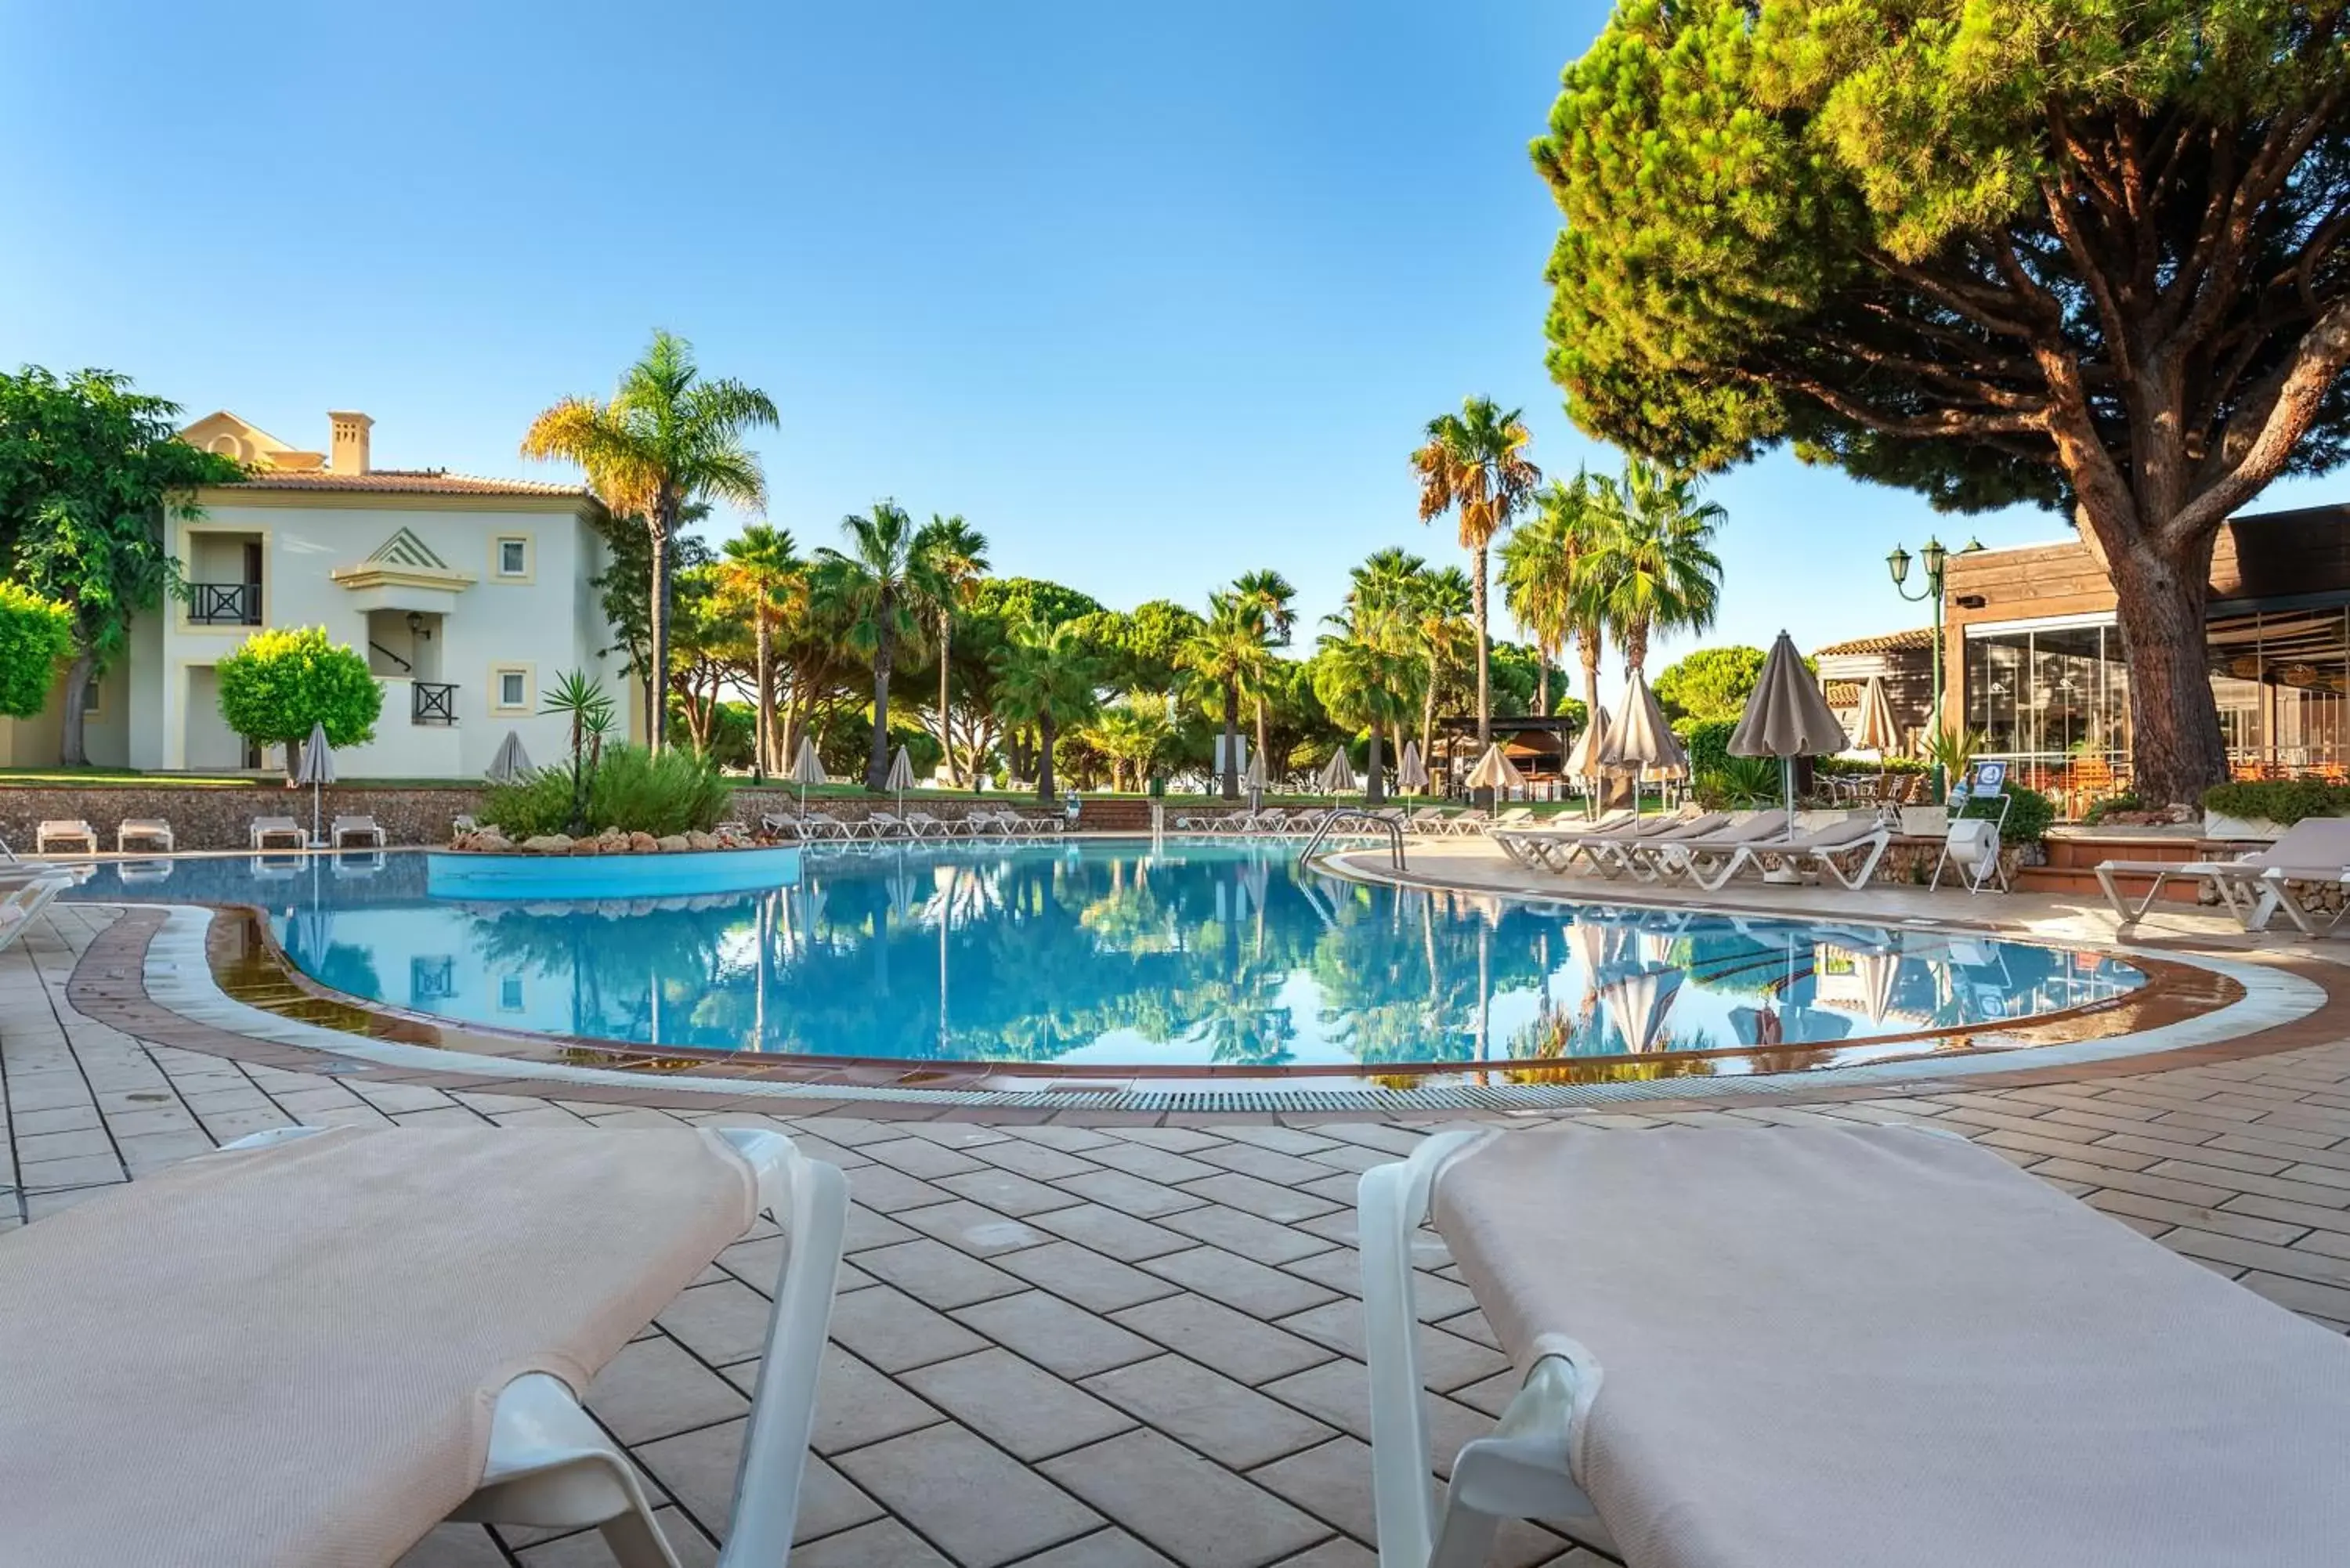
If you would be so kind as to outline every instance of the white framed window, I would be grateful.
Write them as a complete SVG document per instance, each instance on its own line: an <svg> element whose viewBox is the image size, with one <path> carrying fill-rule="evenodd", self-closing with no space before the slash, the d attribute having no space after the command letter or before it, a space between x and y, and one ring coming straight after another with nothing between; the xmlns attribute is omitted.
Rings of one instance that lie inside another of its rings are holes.
<svg viewBox="0 0 2350 1568"><path fill-rule="evenodd" d="M488 676L491 711L501 713L519 713L530 711L535 701L533 671L530 666L519 664L493 666Z"/></svg>
<svg viewBox="0 0 2350 1568"><path fill-rule="evenodd" d="M497 578L509 581L528 581L534 575L532 541L528 535L510 535L497 536L493 543L493 571Z"/></svg>

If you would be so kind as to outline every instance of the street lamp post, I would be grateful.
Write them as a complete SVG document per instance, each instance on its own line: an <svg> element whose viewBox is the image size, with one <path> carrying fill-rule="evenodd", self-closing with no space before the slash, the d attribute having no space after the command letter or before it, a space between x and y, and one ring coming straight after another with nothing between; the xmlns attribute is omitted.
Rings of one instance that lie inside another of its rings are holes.
<svg viewBox="0 0 2350 1568"><path fill-rule="evenodd" d="M1886 559L1897 594L1908 602L1930 601L1932 635L1930 656L1932 723L1938 731L1943 726L1944 576L1949 554L1937 537L1929 536L1917 556L1925 572L1919 595L1908 594L1905 586L1912 559L1907 549L1898 545ZM1934 794L1943 796L1948 783L1939 761L1933 768ZM1970 542L1962 553L1973 553L1984 547L1978 542Z"/></svg>

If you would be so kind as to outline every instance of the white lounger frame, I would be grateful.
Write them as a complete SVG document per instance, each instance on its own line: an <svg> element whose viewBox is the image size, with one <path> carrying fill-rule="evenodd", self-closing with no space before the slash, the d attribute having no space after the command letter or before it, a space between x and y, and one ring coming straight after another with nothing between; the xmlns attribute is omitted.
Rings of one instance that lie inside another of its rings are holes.
<svg viewBox="0 0 2350 1568"><path fill-rule="evenodd" d="M1375 1502L1379 1568L1482 1568L1501 1521L1534 1518L1565 1526L1580 1540L1613 1555L1616 1550L1588 1498L1570 1476L1568 1448L1579 1378L1575 1365L1563 1355L1540 1358L1505 1409L1493 1435L1466 1443L1455 1459L1442 1510L1431 1514L1432 1460L1417 1345L1412 1237L1426 1219L1435 1179L1444 1162L1485 1134L1460 1131L1429 1137L1407 1160L1373 1168L1359 1180L1359 1225L1370 1389Z"/></svg>
<svg viewBox="0 0 2350 1568"><path fill-rule="evenodd" d="M785 1247L736 1478L732 1521L718 1568L781 1568L790 1555L847 1214L848 1191L840 1169L803 1157L785 1134L763 1129L720 1129L757 1175L757 1208L783 1227ZM681 1568L654 1518L652 1503L630 1459L584 1411L573 1391L551 1375L528 1373L505 1386L494 1407L488 1455L478 1490L450 1518L460 1521L559 1529L597 1526L619 1568ZM323 1128L296 1126L255 1134L224 1147L247 1149L312 1135Z"/></svg>

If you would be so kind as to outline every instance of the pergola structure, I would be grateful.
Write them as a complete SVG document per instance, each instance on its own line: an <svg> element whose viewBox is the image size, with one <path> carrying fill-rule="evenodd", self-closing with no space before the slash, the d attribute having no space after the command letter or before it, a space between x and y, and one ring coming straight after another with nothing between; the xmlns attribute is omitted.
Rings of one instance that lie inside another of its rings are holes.
<svg viewBox="0 0 2350 1568"><path fill-rule="evenodd" d="M1564 764L1582 722L1565 716L1495 716L1491 722L1491 733L1507 748L1512 759L1528 777L1531 794L1553 798L1565 784ZM1439 717L1435 722L1430 758L1426 759L1433 786L1449 795L1461 793L1460 781L1474 767L1481 751L1476 742L1478 721L1473 714Z"/></svg>

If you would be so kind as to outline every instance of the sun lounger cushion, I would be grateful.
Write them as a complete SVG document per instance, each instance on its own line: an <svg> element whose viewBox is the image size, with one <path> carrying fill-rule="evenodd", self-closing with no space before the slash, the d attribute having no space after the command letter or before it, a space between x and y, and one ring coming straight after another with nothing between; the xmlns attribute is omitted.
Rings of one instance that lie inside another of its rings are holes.
<svg viewBox="0 0 2350 1568"><path fill-rule="evenodd" d="M1437 1181L1432 1216L1504 1346L1523 1366L1568 1341L1601 1371L1572 1449L1571 1466L1633 1568L1886 1563L1909 1568L2174 1568L2226 1562L2299 1568L2341 1563L2350 1534L2350 1344L2178 1256L1966 1142L1904 1128L1521 1133L1486 1139L1449 1163Z"/></svg>
<svg viewBox="0 0 2350 1568"><path fill-rule="evenodd" d="M540 1370L583 1393L594 1374L751 1222L756 1185L749 1166L711 1131L342 1127L281 1146L204 1157L0 1239L0 1563L332 1567L387 1564L473 1491L481 1475L495 1396L515 1376Z"/></svg>

